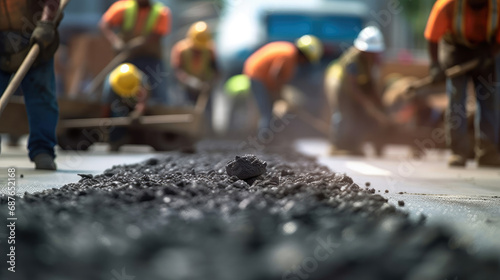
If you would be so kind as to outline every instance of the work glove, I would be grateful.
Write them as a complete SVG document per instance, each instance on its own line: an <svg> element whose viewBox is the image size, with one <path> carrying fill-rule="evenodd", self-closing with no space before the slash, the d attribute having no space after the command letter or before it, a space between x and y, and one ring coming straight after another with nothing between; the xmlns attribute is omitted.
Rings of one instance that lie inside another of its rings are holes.
<svg viewBox="0 0 500 280"><path fill-rule="evenodd" d="M192 76L187 76L185 82L185 84L189 87L193 89L200 90L205 86L205 83L200 79L196 77Z"/></svg>
<svg viewBox="0 0 500 280"><path fill-rule="evenodd" d="M438 83L443 81L446 80L446 75L444 71L438 63L432 63L430 67L429 74L432 79L433 84L434 83Z"/></svg>
<svg viewBox="0 0 500 280"><path fill-rule="evenodd" d="M56 35L56 28L54 23L50 21L38 21L36 26L31 36L30 43L32 46L36 43L40 46L41 52L42 52L46 51L49 46L54 42Z"/></svg>
<svg viewBox="0 0 500 280"><path fill-rule="evenodd" d="M126 47L126 44L122 41L120 40L116 40L118 41L113 42L112 46L113 50L117 53L120 53L124 51Z"/></svg>
<svg viewBox="0 0 500 280"><path fill-rule="evenodd" d="M141 113L137 111L133 111L129 116L131 119L131 123L129 123L133 126L137 126L141 124L140 122L140 118L142 114Z"/></svg>
<svg viewBox="0 0 500 280"><path fill-rule="evenodd" d="M481 70L483 70L492 64L495 58L494 54L493 54L489 52L486 52L478 58L479 60L478 64L476 67L476 69Z"/></svg>

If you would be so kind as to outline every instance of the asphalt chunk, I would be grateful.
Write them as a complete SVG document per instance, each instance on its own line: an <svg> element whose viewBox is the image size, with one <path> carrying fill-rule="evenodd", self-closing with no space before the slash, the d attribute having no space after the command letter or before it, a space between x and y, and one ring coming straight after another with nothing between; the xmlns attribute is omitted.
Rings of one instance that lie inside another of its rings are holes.
<svg viewBox="0 0 500 280"><path fill-rule="evenodd" d="M245 155L243 156L236 156L234 160L230 161L226 166L226 171L229 176L234 176L242 180L250 179L255 178L266 173L267 163L261 160L254 155Z"/></svg>

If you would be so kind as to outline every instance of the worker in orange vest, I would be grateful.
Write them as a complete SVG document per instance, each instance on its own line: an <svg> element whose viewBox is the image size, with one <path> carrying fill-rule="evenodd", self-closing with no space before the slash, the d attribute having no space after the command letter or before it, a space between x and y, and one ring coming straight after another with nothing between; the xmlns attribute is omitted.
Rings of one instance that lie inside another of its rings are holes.
<svg viewBox="0 0 500 280"><path fill-rule="evenodd" d="M54 22L60 4L58 0L52 1L35 1L18 0L14 1L1 1L0 10L0 96L8 86L12 75L18 70L31 48L36 42L40 47L40 54L22 82L20 88L24 96L28 117L30 133L28 143L29 157L35 164L35 169L50 170L56 170L55 155L54 148L56 144L56 129L59 111L57 103L56 94L54 64L54 56L59 44L59 37L57 31L58 22Z"/></svg>
<svg viewBox="0 0 500 280"><path fill-rule="evenodd" d="M500 40L500 0L439 0L435 3L430 15L425 32L425 36L428 41L431 61L430 75L437 81L445 78L444 69L476 59L480 61L479 65L473 70L461 76L447 79L447 90L450 100L446 116L447 143L451 149L452 154L448 162L449 166L465 167L468 155L466 98L467 94L467 84L470 78L474 83L478 108L476 117L480 126L476 130L476 160L479 166L485 166L500 167L500 156L497 148L499 123L497 118L498 112L495 106L497 97L495 91L495 65L488 62L496 53Z"/></svg>
<svg viewBox="0 0 500 280"><path fill-rule="evenodd" d="M141 36L145 38L144 43L130 51L130 56L125 62L133 64L141 70L147 77L151 92L151 102L162 104L168 104L167 82L167 72L162 60L162 54L161 41L162 37L170 33L171 25L171 14L170 9L161 3L147 0L124 0L115 2L106 12L103 16L100 23L100 29L116 51L119 52L123 51L129 47L128 43L132 40ZM119 28L118 34L112 31Z"/></svg>
<svg viewBox="0 0 500 280"><path fill-rule="evenodd" d="M291 80L300 63L315 63L319 62L323 54L323 47L321 41L316 37L312 35L304 35L294 43L282 41L269 43L256 51L246 61L244 65L243 73L251 79L251 90L256 100L261 116L259 123L259 129L267 129L271 126L273 104L281 97L281 91L284 85Z"/></svg>
<svg viewBox="0 0 500 280"><path fill-rule="evenodd" d="M175 72L175 76L183 88L189 100L193 103L195 103L202 90L210 90L214 82L217 75L217 67L215 54L210 30L206 22L200 21L191 25L187 34L186 38L176 43L172 49L171 54L171 65Z"/></svg>

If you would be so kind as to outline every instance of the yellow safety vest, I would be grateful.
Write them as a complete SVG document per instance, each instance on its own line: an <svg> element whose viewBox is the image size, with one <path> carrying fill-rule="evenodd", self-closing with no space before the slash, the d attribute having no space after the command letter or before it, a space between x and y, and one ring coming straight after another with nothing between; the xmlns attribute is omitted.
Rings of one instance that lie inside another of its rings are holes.
<svg viewBox="0 0 500 280"><path fill-rule="evenodd" d="M188 48L181 52L182 60L182 67L186 72L199 78L203 80L207 80L211 79L213 75L211 67L211 52L209 49L205 49L201 50L200 59L199 63L194 64L194 54L192 49Z"/></svg>
<svg viewBox="0 0 500 280"><path fill-rule="evenodd" d="M455 10L454 25L453 27L454 33L459 41L467 46L471 47L474 46L466 37L466 16L467 0L456 0ZM498 23L499 13L497 0L490 0L489 7L490 12L488 16L488 21L489 23L486 31L487 39L488 42L494 38L498 28Z"/></svg>
<svg viewBox="0 0 500 280"><path fill-rule="evenodd" d="M136 24L138 11L139 9L137 1L133 0L128 1L128 6L124 13L124 17L122 29L125 33L129 32L133 32L133 28L134 28ZM150 34L153 30L162 10L165 6L159 2L155 2L152 6L149 14L147 18L147 21L142 32L142 35L146 35Z"/></svg>

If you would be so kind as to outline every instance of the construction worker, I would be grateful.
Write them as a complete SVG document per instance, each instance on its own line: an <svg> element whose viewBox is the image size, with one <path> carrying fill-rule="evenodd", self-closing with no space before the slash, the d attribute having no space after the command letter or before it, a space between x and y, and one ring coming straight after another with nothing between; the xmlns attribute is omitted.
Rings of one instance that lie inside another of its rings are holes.
<svg viewBox="0 0 500 280"><path fill-rule="evenodd" d="M103 101L104 107L103 117L124 117L128 116L132 118L133 122L137 122L139 117L143 115L145 111L149 93L147 82L145 74L132 64L128 63L124 63L113 70L106 80L104 87ZM110 151L118 151L120 147L128 142L127 132L127 128L121 127L113 127L109 135Z"/></svg>
<svg viewBox="0 0 500 280"><path fill-rule="evenodd" d="M171 52L171 65L175 72L175 76L183 88L189 100L194 104L204 87L208 87L207 90L212 86L216 77L217 71L216 59L209 27L205 22L199 21L190 26L186 38L175 44Z"/></svg>
<svg viewBox="0 0 500 280"><path fill-rule="evenodd" d="M16 1L2 0L0 4L0 93L4 92L9 83L12 76L19 68L32 46L36 43L40 46L40 53L36 61L23 80L20 88L23 92L28 116L30 133L28 143L29 157L35 164L35 169L50 170L56 170L55 155L54 148L56 144L56 128L59 112L56 97L54 66L54 54L59 44L57 26L54 22L59 6L59 0L45 1L30 1L20 0Z"/></svg>
<svg viewBox="0 0 500 280"><path fill-rule="evenodd" d="M431 62L430 74L434 81L444 80L445 76L444 69L476 59L480 60L477 68L461 76L447 79L447 90L450 100L446 115L447 144L451 149L452 154L448 162L449 166L465 167L469 149L467 133L467 115L466 108L467 86L469 79L473 80L478 108L476 115L476 124L480 124L476 130L475 143L476 159L479 166L487 166L500 167L500 158L497 147L498 137L498 126L495 87L495 65L487 62L494 57L500 41L499 17L500 1L496 0L439 0L435 3L430 15L424 35L429 42L429 47Z"/></svg>
<svg viewBox="0 0 500 280"><path fill-rule="evenodd" d="M332 144L330 154L335 155L355 155L360 156L364 155L362 148L363 143L371 138L391 123L388 115L384 112L380 94L377 90L377 73L380 67L380 55L385 49L384 37L378 27L370 26L363 29L359 34L352 47L345 51L342 56L335 61L328 67L325 77L325 89L332 111Z"/></svg>
<svg viewBox="0 0 500 280"><path fill-rule="evenodd" d="M125 0L115 2L102 17L100 24L100 29L116 51L121 52L126 50L130 51L130 56L125 62L131 63L137 67L147 76L149 85L151 86L151 97L150 101L154 103L167 104L169 100L167 91L165 67L162 60L161 38L170 33L171 23L171 16L170 9L161 3L147 0ZM131 49L129 44L132 40L143 36L144 42L139 46ZM119 29L118 34L114 33L112 29Z"/></svg>
<svg viewBox="0 0 500 280"><path fill-rule="evenodd" d="M308 63L318 63L323 55L323 46L320 40L316 37L312 35L304 35L294 43L282 41L269 43L259 49L248 58L244 65L243 73L251 79L251 89L257 103L260 113L259 129L269 129L273 115L272 112L274 102L280 99L283 86L292 79L295 72L299 64Z"/></svg>

